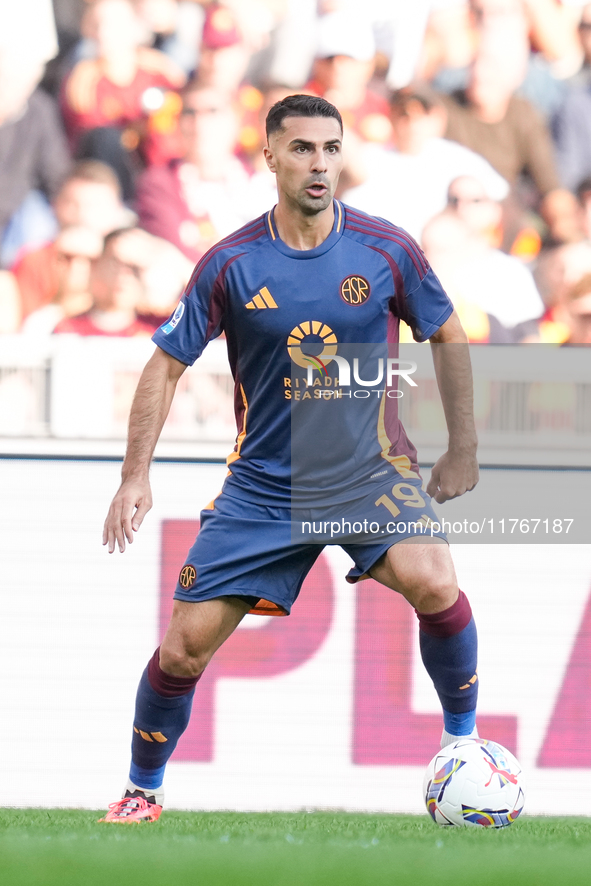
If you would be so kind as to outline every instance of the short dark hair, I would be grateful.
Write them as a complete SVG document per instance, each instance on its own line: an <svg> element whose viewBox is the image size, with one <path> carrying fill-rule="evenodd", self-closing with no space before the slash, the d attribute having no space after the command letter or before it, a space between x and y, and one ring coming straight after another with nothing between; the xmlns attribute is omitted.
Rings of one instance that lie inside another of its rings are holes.
<svg viewBox="0 0 591 886"><path fill-rule="evenodd" d="M287 96L274 104L268 112L266 120L266 128L267 140L272 133L283 129L284 118L291 117L320 117L337 119L342 132L343 126L342 117L336 107L321 97L310 95L296 94Z"/></svg>

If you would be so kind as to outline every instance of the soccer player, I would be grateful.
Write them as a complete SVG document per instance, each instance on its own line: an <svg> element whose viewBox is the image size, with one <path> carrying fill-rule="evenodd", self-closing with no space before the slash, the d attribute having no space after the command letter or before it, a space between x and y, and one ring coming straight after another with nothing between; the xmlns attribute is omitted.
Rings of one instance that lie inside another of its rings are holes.
<svg viewBox="0 0 591 886"><path fill-rule="evenodd" d="M459 590L445 537L420 533L434 518L429 495L441 503L473 488L478 478L470 364L466 338L449 300L416 243L402 229L341 204L333 198L342 165L342 122L338 109L320 97L294 95L277 102L268 113L265 157L270 170L276 174L279 197L275 208L217 244L201 259L173 316L153 335L157 348L142 374L131 411L128 444L119 487L106 518L102 543L123 552L152 506L148 468L179 379L212 339L224 330L235 384L238 437L222 492L201 514L201 529L180 573L171 620L165 636L141 677L136 701L130 774L122 800L111 805L106 822L156 821L162 810L164 768L188 722L196 685L210 659L249 611L288 615L304 579L323 547L312 540L299 541L292 534L292 409L315 402L307 383L313 362L327 370L339 362L338 347L397 343L399 318L410 324L416 340L435 342L434 361L449 431L449 448L434 466L427 494L422 490L415 452L391 407L397 402L383 394L363 400L359 421L341 422L338 411L346 400L344 389L320 404L349 436L338 455L347 461L336 468L324 452L317 453L328 477L346 477L343 487L324 484L328 500L347 502L348 513L380 520L389 527L388 535L339 540L356 564L347 577L352 583L368 575L403 595L418 613L422 658L442 702L444 723L442 746L461 736L475 735L477 633L467 597ZM385 522L398 513L400 523Z"/></svg>

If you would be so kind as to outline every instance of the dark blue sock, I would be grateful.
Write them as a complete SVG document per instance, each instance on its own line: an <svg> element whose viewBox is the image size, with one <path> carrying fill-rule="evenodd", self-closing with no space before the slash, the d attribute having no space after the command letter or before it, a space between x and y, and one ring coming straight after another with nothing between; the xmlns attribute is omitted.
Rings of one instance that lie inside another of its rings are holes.
<svg viewBox="0 0 591 886"><path fill-rule="evenodd" d="M422 660L433 682L443 708L445 731L455 735L469 734L474 729L478 690L477 663L477 632L470 605L465 595L461 591L458 600L445 611L428 615L417 612L420 624L420 645Z"/></svg>
<svg viewBox="0 0 591 886"><path fill-rule="evenodd" d="M166 765L189 721L196 681L200 678L187 678L170 675L162 671L159 664L159 648L142 674L137 693L132 743L132 759L129 778L138 787L155 790L162 785Z"/></svg>

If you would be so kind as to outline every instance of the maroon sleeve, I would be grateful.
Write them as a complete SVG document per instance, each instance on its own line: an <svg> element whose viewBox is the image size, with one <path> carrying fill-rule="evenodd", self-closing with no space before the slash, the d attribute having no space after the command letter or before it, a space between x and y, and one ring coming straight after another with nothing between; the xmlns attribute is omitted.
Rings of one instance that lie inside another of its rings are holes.
<svg viewBox="0 0 591 886"><path fill-rule="evenodd" d="M140 175L137 185L135 209L138 215L140 226L147 231L170 242L192 261L196 262L200 257L201 253L185 244L181 239L180 231L182 223L193 219L183 198L173 163L167 166L149 167Z"/></svg>

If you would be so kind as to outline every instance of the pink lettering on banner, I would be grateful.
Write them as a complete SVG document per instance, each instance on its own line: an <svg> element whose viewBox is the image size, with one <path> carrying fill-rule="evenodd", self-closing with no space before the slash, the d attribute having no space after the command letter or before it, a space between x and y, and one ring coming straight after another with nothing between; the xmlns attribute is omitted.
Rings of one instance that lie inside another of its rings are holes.
<svg viewBox="0 0 591 886"><path fill-rule="evenodd" d="M174 753L174 760L206 762L214 758L215 693L217 681L226 678L252 678L271 677L291 671L315 655L330 630L332 621L334 597L331 573L322 553L306 580L302 592L306 603L294 606L293 614L288 617L264 617L267 624L257 629L238 629L218 651L198 684L194 699L191 721ZM162 537L160 620L160 639L164 634L172 609L174 589L188 550L192 545L199 528L199 521L163 520Z"/></svg>
<svg viewBox="0 0 591 886"><path fill-rule="evenodd" d="M591 768L591 595L587 602L558 697L537 762L538 767L563 768Z"/></svg>
<svg viewBox="0 0 591 886"><path fill-rule="evenodd" d="M412 711L412 672L413 636L419 627L414 612L403 597L372 580L358 583L355 678L355 712L353 742L353 762L359 765L426 765L439 747L443 720L439 714L419 714ZM498 741L514 753L516 749L517 720L516 716L480 715L478 719L480 736Z"/></svg>

